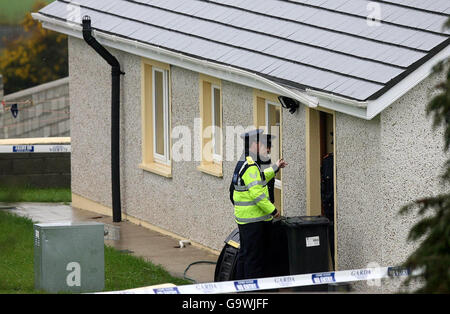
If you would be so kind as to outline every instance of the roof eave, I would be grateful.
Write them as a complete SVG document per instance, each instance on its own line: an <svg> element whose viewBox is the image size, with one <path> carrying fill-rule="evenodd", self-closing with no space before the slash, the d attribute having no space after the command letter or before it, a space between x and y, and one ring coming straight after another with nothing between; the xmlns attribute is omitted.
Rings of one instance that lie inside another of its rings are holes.
<svg viewBox="0 0 450 314"><path fill-rule="evenodd" d="M420 66L386 92L376 99L368 102L367 113L367 119L370 120L376 116L385 109L429 76L433 71L434 66L445 59L450 57L450 46L449 45Z"/></svg>
<svg viewBox="0 0 450 314"><path fill-rule="evenodd" d="M450 57L450 46L449 45L420 66L383 94L376 99L365 101L357 101L334 95L329 93L312 90L306 90L307 94L317 97L319 101L319 106L341 112L368 120L371 120L388 107L430 75L434 66L441 61Z"/></svg>

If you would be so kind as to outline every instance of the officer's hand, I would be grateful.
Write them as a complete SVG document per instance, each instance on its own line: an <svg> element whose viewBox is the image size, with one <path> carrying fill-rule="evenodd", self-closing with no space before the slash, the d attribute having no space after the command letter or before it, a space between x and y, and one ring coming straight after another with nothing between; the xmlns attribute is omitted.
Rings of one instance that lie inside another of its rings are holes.
<svg viewBox="0 0 450 314"><path fill-rule="evenodd" d="M276 162L276 163L278 167L279 168L283 168L289 164L283 160L285 159L282 158L280 159Z"/></svg>
<svg viewBox="0 0 450 314"><path fill-rule="evenodd" d="M276 211L276 212L274 216L273 217L273 218L277 218L280 217L280 212L277 208Z"/></svg>

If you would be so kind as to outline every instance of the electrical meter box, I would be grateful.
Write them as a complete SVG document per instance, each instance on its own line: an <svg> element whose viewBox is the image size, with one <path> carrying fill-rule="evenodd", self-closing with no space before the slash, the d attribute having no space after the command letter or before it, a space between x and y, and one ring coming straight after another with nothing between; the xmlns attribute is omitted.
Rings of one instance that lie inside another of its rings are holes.
<svg viewBox="0 0 450 314"><path fill-rule="evenodd" d="M102 291L104 288L104 224L93 222L63 222L61 223L39 223L34 225L34 255L35 289L52 293L63 292L73 292L73 293Z"/></svg>

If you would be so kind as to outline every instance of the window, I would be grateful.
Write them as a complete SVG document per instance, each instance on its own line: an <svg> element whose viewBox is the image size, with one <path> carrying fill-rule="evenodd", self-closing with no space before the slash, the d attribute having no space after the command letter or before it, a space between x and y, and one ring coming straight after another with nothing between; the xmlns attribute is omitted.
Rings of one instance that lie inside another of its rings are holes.
<svg viewBox="0 0 450 314"><path fill-rule="evenodd" d="M269 133L277 138L272 140L271 157L272 164L282 157L282 127L281 129L282 121L282 115L281 106L276 95L257 90L256 89L254 97L254 121L255 127L264 129L265 133ZM274 200L274 206L282 211L282 169L276 175L275 179Z"/></svg>
<svg viewBox="0 0 450 314"><path fill-rule="evenodd" d="M138 166L142 169L167 177L171 177L171 159L170 152L171 148L170 133L170 89L169 84L170 66L159 62L146 59L143 59L142 64L142 141L142 163Z"/></svg>
<svg viewBox="0 0 450 314"><path fill-rule="evenodd" d="M153 92L153 150L155 161L166 164L170 163L169 152L168 114L169 116L168 108L168 92L167 71L156 68L153 68L152 88Z"/></svg>
<svg viewBox="0 0 450 314"><path fill-rule="evenodd" d="M222 157L221 128L221 116L220 93L220 89L218 86L212 85L212 92L211 90L212 98L212 106L211 104L212 112L212 132L213 160L216 162L220 162Z"/></svg>
<svg viewBox="0 0 450 314"><path fill-rule="evenodd" d="M266 100L266 110L265 108L266 116L266 132L276 137L272 141L271 153L271 157L272 163L276 162L277 160L281 158L280 132L281 120L281 108L280 104L274 103ZM275 189L281 190L281 170L276 174L275 181ZM280 191L275 190L275 193L279 193ZM280 206L282 204L277 204Z"/></svg>
<svg viewBox="0 0 450 314"><path fill-rule="evenodd" d="M197 169L201 171L215 176L222 177L222 106L221 83L219 79L218 79L201 74L199 75L200 93L200 116L202 125L201 146L201 162Z"/></svg>

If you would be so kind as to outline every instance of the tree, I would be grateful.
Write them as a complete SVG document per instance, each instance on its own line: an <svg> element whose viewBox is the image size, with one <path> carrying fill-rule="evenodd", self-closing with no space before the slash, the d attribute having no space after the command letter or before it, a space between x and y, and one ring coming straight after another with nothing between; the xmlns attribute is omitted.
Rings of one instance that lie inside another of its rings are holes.
<svg viewBox="0 0 450 314"><path fill-rule="evenodd" d="M25 17L21 24L28 35L6 42L6 47L0 57L0 73L3 74L5 94L7 94L65 77L68 75L68 56L67 37L68 36L44 29L41 24L33 19L30 12ZM32 12L35 12L47 4L39 0L33 5Z"/></svg>
<svg viewBox="0 0 450 314"><path fill-rule="evenodd" d="M406 286L412 281L419 280L425 284L416 292L423 293L450 293L450 193L445 193L438 196L419 199L405 206L400 210L400 214L404 215L409 213L414 209L418 208L417 212L421 219L411 229L408 236L408 241L422 241L418 247L407 259L403 266L413 270L420 270L417 274L411 275L405 282ZM450 57L435 66L434 73L442 73L446 71L446 75L445 80L439 83L435 88L440 92L428 103L426 111L428 116L432 115L434 129L444 127L444 152L448 152L450 147ZM445 169L442 178L443 184L450 184L450 157L445 163ZM450 28L450 18L445 25L446 28Z"/></svg>

